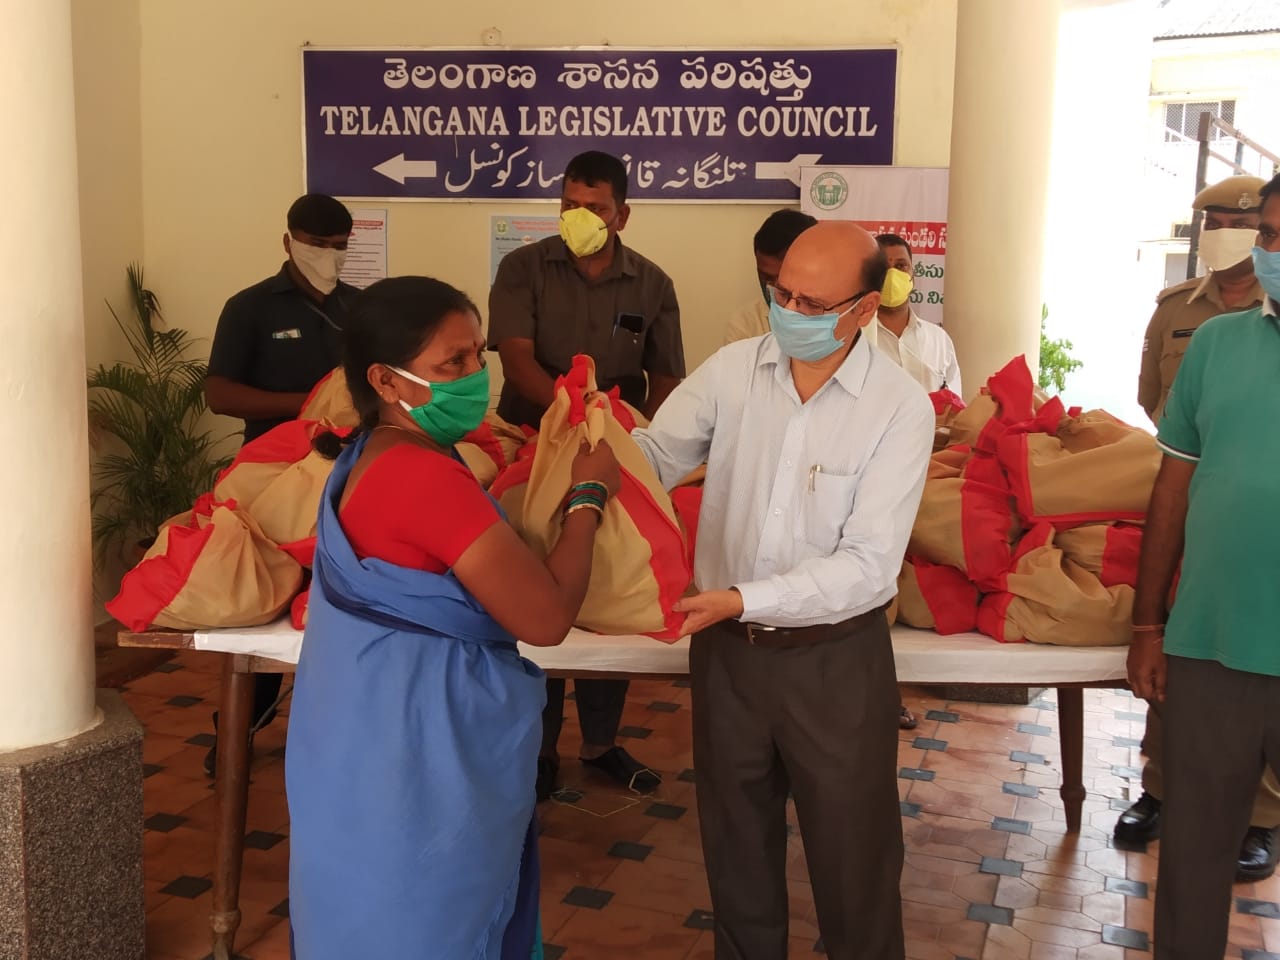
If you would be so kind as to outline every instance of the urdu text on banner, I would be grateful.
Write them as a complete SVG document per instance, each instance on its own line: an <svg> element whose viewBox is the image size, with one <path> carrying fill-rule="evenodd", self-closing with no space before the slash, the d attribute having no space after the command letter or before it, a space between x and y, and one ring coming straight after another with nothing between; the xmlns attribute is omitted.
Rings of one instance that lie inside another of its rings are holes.
<svg viewBox="0 0 1280 960"><path fill-rule="evenodd" d="M622 158L630 175L629 199L657 201L797 201L801 165L884 165L892 163L898 51L894 48L765 50L479 49L338 49L307 47L302 50L306 189L349 198L496 200L558 199L565 165L576 153L595 148Z"/></svg>

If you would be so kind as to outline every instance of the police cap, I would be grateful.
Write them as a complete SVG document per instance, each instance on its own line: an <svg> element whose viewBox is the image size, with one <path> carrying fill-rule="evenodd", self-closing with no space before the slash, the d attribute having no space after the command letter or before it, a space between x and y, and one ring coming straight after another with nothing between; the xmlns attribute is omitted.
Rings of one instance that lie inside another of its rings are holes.
<svg viewBox="0 0 1280 960"><path fill-rule="evenodd" d="M1193 210L1213 210L1221 212L1256 212L1260 210L1261 202L1259 191L1267 182L1257 176L1237 175L1205 187L1195 198L1192 205Z"/></svg>

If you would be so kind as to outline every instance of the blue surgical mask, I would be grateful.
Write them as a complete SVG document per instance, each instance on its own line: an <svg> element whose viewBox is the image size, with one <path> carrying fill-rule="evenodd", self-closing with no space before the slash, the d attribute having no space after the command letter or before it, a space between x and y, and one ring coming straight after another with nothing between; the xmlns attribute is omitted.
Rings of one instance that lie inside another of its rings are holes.
<svg viewBox="0 0 1280 960"><path fill-rule="evenodd" d="M1260 247L1254 246L1251 252L1255 277L1263 289L1275 303L1280 304L1280 251L1274 252L1267 251Z"/></svg>
<svg viewBox="0 0 1280 960"><path fill-rule="evenodd" d="M781 306L776 302L771 302L769 310L770 326L782 352L787 356L800 361L815 362L824 359L843 347L846 341L835 338L834 332L839 320L855 308L865 294L861 294L850 306L840 313L831 312L818 315L807 315Z"/></svg>

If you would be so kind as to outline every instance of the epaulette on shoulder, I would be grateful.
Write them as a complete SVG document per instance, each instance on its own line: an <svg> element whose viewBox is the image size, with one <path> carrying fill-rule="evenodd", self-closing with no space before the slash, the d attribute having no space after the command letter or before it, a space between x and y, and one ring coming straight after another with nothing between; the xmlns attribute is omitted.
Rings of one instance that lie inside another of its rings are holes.
<svg viewBox="0 0 1280 960"><path fill-rule="evenodd" d="M1198 287L1204 278L1192 278L1166 288L1159 293L1156 298L1157 304L1162 303L1178 293L1183 292L1189 293Z"/></svg>

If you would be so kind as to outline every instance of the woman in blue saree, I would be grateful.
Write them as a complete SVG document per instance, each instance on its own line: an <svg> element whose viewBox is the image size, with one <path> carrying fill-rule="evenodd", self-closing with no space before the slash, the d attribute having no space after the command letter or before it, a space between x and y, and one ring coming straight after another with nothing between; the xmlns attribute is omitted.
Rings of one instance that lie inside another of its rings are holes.
<svg viewBox="0 0 1280 960"><path fill-rule="evenodd" d="M301 960L526 960L541 957L534 803L544 681L541 670L517 653L516 640L548 646L562 641L585 596L596 526L605 501L618 487L618 466L607 446L578 454L560 539L544 564L526 547L454 452L453 445L482 421L490 394L478 309L463 293L435 279L406 277L377 282L357 297L343 335L344 369L362 426L344 446L329 438L336 463L321 501L308 619L291 707L286 773L291 825L290 902L295 954Z"/></svg>

